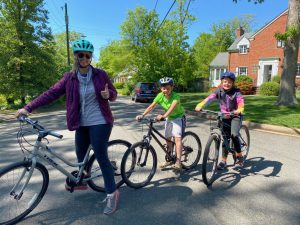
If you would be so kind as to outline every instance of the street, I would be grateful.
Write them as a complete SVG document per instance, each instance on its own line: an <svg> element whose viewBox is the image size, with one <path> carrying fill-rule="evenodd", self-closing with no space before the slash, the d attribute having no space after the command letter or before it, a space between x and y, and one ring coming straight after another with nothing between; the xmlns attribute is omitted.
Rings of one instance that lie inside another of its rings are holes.
<svg viewBox="0 0 300 225"><path fill-rule="evenodd" d="M50 180L48 189L40 204L19 224L40 224L44 225L57 224L78 224L155 225L190 225L194 224L213 225L300 225L300 156L299 151L300 137L283 135L254 130L250 130L250 153L242 171L237 171L231 168L223 172L209 189L202 181L201 168L203 152L209 133L209 122L193 116L187 116L187 130L193 131L199 135L202 145L202 156L196 169L183 172L178 179L170 170L162 171L158 168L156 173L151 183L143 188L135 190L123 185L120 189L120 199L118 211L113 215L107 216L102 213L105 204L101 202L105 197L105 193L98 193L91 190L83 191L67 192L64 187L65 177L48 165ZM139 141L147 130L147 126L135 121L135 116L142 113L149 103L133 103L129 97L119 97L117 101L111 104L115 119L115 125L110 139L125 139L132 143ZM63 111L31 115L48 129L52 129L65 136L62 140L49 137L51 147L68 159L75 161L74 140L74 132L66 131L65 112ZM17 121L11 121L0 124L0 168L23 158L16 137L19 126ZM157 149L159 163L163 162L164 158L161 149ZM162 110L158 106L151 116L155 115ZM163 123L155 124L163 131Z"/></svg>

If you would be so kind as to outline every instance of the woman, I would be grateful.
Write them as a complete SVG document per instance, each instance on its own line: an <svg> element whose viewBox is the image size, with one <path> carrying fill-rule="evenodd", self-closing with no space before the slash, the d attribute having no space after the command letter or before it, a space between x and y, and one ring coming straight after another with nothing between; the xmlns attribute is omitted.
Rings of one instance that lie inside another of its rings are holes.
<svg viewBox="0 0 300 225"><path fill-rule="evenodd" d="M50 103L63 95L66 95L66 103L67 125L69 130L75 130L75 137L76 153L78 162L82 162L89 146L91 143L102 171L107 195L106 199L107 203L103 214L111 214L116 211L119 197L119 192L116 188L113 169L108 157L107 151L108 141L111 133L113 122L113 118L108 101L116 101L117 93L105 71L91 67L92 56L94 49L93 44L83 38L74 42L72 49L74 56L74 63L73 70L64 74L63 78L56 83L48 90L39 96L23 108L18 110L16 114L17 117L24 114L27 115L39 107ZM76 190L83 190L87 189L87 183L82 183L73 188ZM71 187L66 184L66 188L68 191Z"/></svg>

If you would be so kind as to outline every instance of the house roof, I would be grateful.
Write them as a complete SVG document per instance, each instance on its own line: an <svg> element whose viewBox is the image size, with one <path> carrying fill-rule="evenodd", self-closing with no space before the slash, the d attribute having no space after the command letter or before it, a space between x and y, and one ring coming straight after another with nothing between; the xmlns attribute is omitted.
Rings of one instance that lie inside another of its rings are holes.
<svg viewBox="0 0 300 225"><path fill-rule="evenodd" d="M248 40L252 37L254 33L252 32L248 32L250 33L246 33L240 36L239 38L235 39L235 40L232 44L227 50L230 51L236 51L238 49L237 45L243 38L247 38Z"/></svg>
<svg viewBox="0 0 300 225"><path fill-rule="evenodd" d="M221 52L217 54L217 55L210 64L211 67L227 67L228 65L228 59L229 53L227 52Z"/></svg>
<svg viewBox="0 0 300 225"><path fill-rule="evenodd" d="M253 38L258 34L264 30L264 29L270 25L280 17L289 11L288 10L287 8L285 11L284 11L279 15L272 20L264 26L257 31L253 33L253 34L250 38L252 39Z"/></svg>

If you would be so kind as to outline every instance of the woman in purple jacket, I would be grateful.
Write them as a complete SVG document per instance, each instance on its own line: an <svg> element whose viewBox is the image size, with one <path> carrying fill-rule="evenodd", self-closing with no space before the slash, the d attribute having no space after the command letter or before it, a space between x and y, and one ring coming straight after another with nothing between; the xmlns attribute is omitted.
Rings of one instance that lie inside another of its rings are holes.
<svg viewBox="0 0 300 225"><path fill-rule="evenodd" d="M93 45L87 40L81 39L74 42L72 49L74 54L75 63L72 71L65 73L63 77L48 90L39 96L23 108L17 111L16 116L27 115L39 107L50 103L63 95L66 95L67 126L70 131L75 130L75 137L76 153L78 162L82 162L90 144L92 145L97 159L100 165L103 174L107 198L106 196L107 204L104 210L104 214L111 214L116 211L119 197L119 192L116 188L113 169L107 154L108 141L111 133L113 122L113 118L108 101L116 101L117 93L105 71L92 67L91 62L94 49ZM87 183L82 183L73 188L76 190L83 190L87 189ZM66 188L68 191L71 187L66 184Z"/></svg>

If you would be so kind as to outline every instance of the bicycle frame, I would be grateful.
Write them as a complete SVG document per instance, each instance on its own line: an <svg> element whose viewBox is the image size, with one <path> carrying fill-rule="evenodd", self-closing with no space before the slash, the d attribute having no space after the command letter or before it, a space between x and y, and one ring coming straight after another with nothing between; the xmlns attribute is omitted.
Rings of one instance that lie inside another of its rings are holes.
<svg viewBox="0 0 300 225"><path fill-rule="evenodd" d="M173 144L174 147L175 143L175 142L171 140L169 140L162 135L158 130L153 127L153 124L155 120L152 119L151 121L151 118L149 124L147 124L149 128L147 135L144 135L143 140L144 143L148 143L147 144L148 147L152 138L153 137L156 142L166 154L167 155L170 157L171 157L171 155L169 151L167 151L167 150L155 134L155 133L160 137L168 142Z"/></svg>

